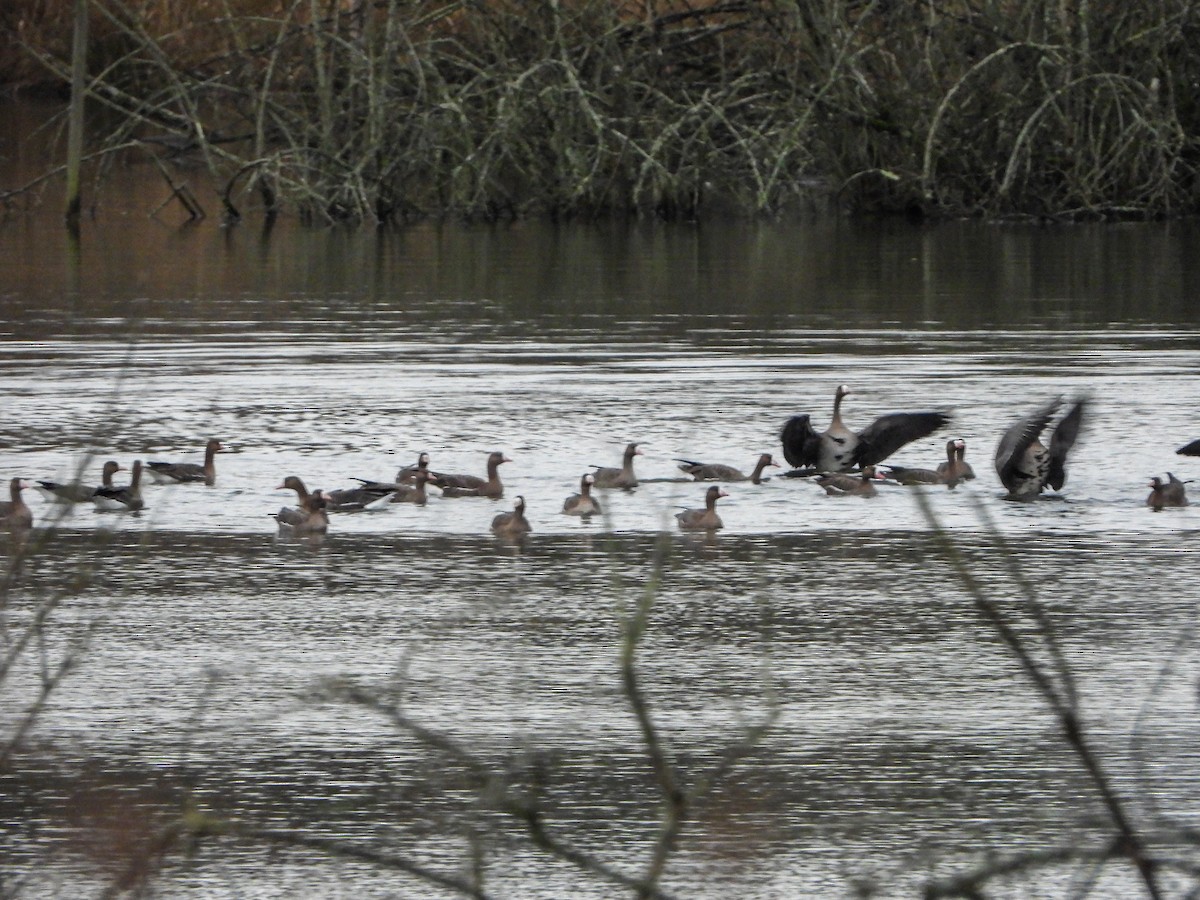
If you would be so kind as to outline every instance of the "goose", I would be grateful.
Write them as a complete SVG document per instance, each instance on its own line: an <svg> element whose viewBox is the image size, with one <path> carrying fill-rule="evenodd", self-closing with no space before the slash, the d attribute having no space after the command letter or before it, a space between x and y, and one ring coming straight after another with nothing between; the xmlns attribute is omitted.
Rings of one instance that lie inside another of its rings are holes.
<svg viewBox="0 0 1200 900"><path fill-rule="evenodd" d="M132 464L130 485L107 488L98 488L93 495L92 500L96 511L112 511L116 512L137 511L144 508L144 503L141 495L140 486L142 471L142 463L139 459Z"/></svg>
<svg viewBox="0 0 1200 900"><path fill-rule="evenodd" d="M1176 478L1172 473L1167 472L1168 482L1164 483L1161 478L1157 477L1152 478L1150 484L1152 490L1146 501L1146 505L1151 507L1156 512L1166 507L1184 507L1190 505L1186 495L1185 483Z"/></svg>
<svg viewBox="0 0 1200 900"><path fill-rule="evenodd" d="M0 501L0 526L12 531L27 531L32 527L33 519L32 512L21 496L22 490L29 485L20 478L13 477L10 482L10 501Z"/></svg>
<svg viewBox="0 0 1200 900"><path fill-rule="evenodd" d="M872 424L855 433L842 422L841 409L843 398L851 393L847 386L839 385L835 392L833 418L825 432L819 434L813 428L808 414L790 417L782 429L781 439L786 460L795 468L814 467L819 472L846 472L858 467L879 463L906 444L930 434L950 422L951 415L941 412L894 413L879 417Z"/></svg>
<svg viewBox="0 0 1200 900"><path fill-rule="evenodd" d="M563 514L589 517L593 515L602 514L602 508L598 502L591 494L591 489L595 479L593 473L586 473L581 477L579 493L570 495L564 502L562 510Z"/></svg>
<svg viewBox="0 0 1200 900"><path fill-rule="evenodd" d="M514 498L513 511L496 515L492 520L491 529L496 536L511 539L519 539L533 530L525 516L525 500L521 495Z"/></svg>
<svg viewBox="0 0 1200 900"><path fill-rule="evenodd" d="M428 474L428 467L430 459L428 452L423 452L419 454L416 465L404 467L399 470L395 479L396 483L403 484L410 484L414 483L417 472Z"/></svg>
<svg viewBox="0 0 1200 900"><path fill-rule="evenodd" d="M215 484L216 475L214 455L224 449L221 442L214 438L207 442L203 464L189 463L171 463L151 461L146 464L151 477L156 483L167 484L202 482L209 487Z"/></svg>
<svg viewBox="0 0 1200 900"><path fill-rule="evenodd" d="M1192 456L1200 456L1200 439L1197 439L1182 447L1175 452L1179 455Z"/></svg>
<svg viewBox="0 0 1200 900"><path fill-rule="evenodd" d="M864 466L859 474L839 473L829 473L819 476L816 481L825 491L828 496L857 496L867 498L874 497L878 494L872 482L879 477L874 466Z"/></svg>
<svg viewBox="0 0 1200 900"><path fill-rule="evenodd" d="M323 534L328 531L329 520L325 507L325 500L320 490L308 494L299 478L290 476L280 488L289 487L296 489L301 498L299 507L282 507L278 513L271 514L276 521L280 532L295 535L310 535ZM287 484L290 480L299 484Z"/></svg>
<svg viewBox="0 0 1200 900"><path fill-rule="evenodd" d="M423 469L417 471L413 476L411 484L402 483L397 486L397 490L393 493L391 503L410 503L416 505L423 506L427 505L427 498L426 485L430 478L428 471Z"/></svg>
<svg viewBox="0 0 1200 900"><path fill-rule="evenodd" d="M368 481L363 479L353 479L360 482L359 491L379 496L378 506L373 505L369 508L381 508L385 504L382 498L387 495L387 503L412 503L418 505L426 505L427 501L426 485L432 476L427 470L418 470L409 483Z"/></svg>
<svg viewBox="0 0 1200 900"><path fill-rule="evenodd" d="M747 476L739 470L731 466L720 464L708 464L677 458L678 468L682 471L693 476L694 481L750 482L757 485L761 483L763 470L767 467L779 467L778 463L774 462L770 453L763 453L759 457L751 475Z"/></svg>
<svg viewBox="0 0 1200 900"><path fill-rule="evenodd" d="M65 483L38 480L34 486L47 500L69 503L80 503L90 501L97 490L96 486L89 486L79 482ZM119 471L123 471L117 462L111 460L103 463L101 488L111 488L113 475Z"/></svg>
<svg viewBox="0 0 1200 900"><path fill-rule="evenodd" d="M947 475L959 481L966 480L973 480L976 476L974 470L965 460L965 452L966 442L960 437L947 442L947 461L938 465L936 472Z"/></svg>
<svg viewBox="0 0 1200 900"><path fill-rule="evenodd" d="M716 503L719 498L730 495L718 486L714 485L709 487L705 495L705 507L701 509L688 509L675 514L680 529L687 531L711 531L723 528L723 523L715 508Z"/></svg>
<svg viewBox="0 0 1200 900"><path fill-rule="evenodd" d="M594 466L594 486L600 488L632 488L637 486L638 480L633 470L633 458L638 455L644 455L636 443L630 443L626 446L623 456L623 463L621 468Z"/></svg>
<svg viewBox="0 0 1200 900"><path fill-rule="evenodd" d="M935 485L946 485L951 489L955 488L961 479L968 476L958 474L957 457L959 440L951 440L946 444L947 461L940 464L934 469L894 466L886 466L885 477L904 485L930 484Z"/></svg>
<svg viewBox="0 0 1200 900"><path fill-rule="evenodd" d="M1064 399L1057 397L1032 413L1018 420L1002 436L996 450L995 467L1001 481L1008 492L1006 499L1017 500L1035 499L1046 486L1059 491L1066 482L1065 467L1067 456L1077 439L1087 404L1086 399L1077 399L1059 420L1050 437L1048 447L1040 443L1040 437L1062 405Z"/></svg>
<svg viewBox="0 0 1200 900"><path fill-rule="evenodd" d="M489 454L487 461L487 479L465 474L452 475L437 473L431 473L429 481L441 489L443 497L486 497L494 499L503 496L503 486L499 477L499 465L512 461L500 451L494 451Z"/></svg>
<svg viewBox="0 0 1200 900"><path fill-rule="evenodd" d="M339 489L331 491L321 491L327 512L340 512L377 511L385 508L391 501L397 486L392 484L373 482L364 482L360 487Z"/></svg>

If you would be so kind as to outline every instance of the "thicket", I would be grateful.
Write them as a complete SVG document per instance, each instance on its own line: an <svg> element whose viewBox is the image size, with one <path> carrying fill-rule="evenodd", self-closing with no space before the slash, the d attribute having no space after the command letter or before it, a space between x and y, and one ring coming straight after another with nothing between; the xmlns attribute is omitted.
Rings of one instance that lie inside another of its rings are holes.
<svg viewBox="0 0 1200 900"><path fill-rule="evenodd" d="M779 214L830 196L849 210L945 215L1145 218L1196 213L1200 6L1185 0L1127 3L1090 0L1036 0L905 3L886 0L747 0L617 3L594 0L212 0L194 2L90 0L93 23L89 65L93 153L136 146L175 158L198 155L216 179L230 216L260 205L269 215L287 209L318 220L384 221L431 214L492 217L632 213L687 217L712 213ZM0 60L16 73L15 49L63 84L69 72L69 3L19 0L0 15L10 43Z"/></svg>

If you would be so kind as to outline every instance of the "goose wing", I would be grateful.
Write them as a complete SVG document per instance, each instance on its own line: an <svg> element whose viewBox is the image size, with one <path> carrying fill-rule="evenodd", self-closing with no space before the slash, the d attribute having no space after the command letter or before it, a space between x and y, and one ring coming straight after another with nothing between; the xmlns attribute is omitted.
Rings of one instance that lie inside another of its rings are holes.
<svg viewBox="0 0 1200 900"><path fill-rule="evenodd" d="M1049 470L1046 482L1055 490L1060 490L1066 481L1065 464L1068 453L1075 443L1079 435L1086 406L1086 400L1077 400L1072 407L1060 420L1051 437L1049 449Z"/></svg>
<svg viewBox="0 0 1200 900"><path fill-rule="evenodd" d="M942 412L918 412L914 413L895 413L882 416L858 433L859 441L853 453L852 462L859 466L876 465L908 443L926 436L949 423L952 416Z"/></svg>
<svg viewBox="0 0 1200 900"><path fill-rule="evenodd" d="M820 451L820 437L813 428L808 414L789 417L781 432L781 439L785 458L789 464L796 468L801 468L817 465Z"/></svg>
<svg viewBox="0 0 1200 900"><path fill-rule="evenodd" d="M1057 397L1030 415L1018 420L1003 434L997 446L995 457L995 468L1002 483L1007 489L1012 490L1011 484L1014 472L1021 463L1028 448L1037 440L1061 405L1063 398Z"/></svg>

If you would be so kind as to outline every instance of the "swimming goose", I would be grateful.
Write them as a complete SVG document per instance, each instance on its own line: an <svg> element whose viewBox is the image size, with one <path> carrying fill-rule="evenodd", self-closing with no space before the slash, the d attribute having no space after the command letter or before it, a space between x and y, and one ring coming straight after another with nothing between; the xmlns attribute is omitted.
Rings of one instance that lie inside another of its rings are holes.
<svg viewBox="0 0 1200 900"><path fill-rule="evenodd" d="M120 512L141 510L145 507L140 490L140 484L142 472L142 463L139 459L133 463L131 471L131 480L129 485L117 487L99 488L93 494L92 501L97 511L113 511Z"/></svg>
<svg viewBox="0 0 1200 900"><path fill-rule="evenodd" d="M430 473L429 482L442 489L442 497L478 497L498 498L503 495L503 486L499 477L498 466L511 460L499 451L494 451L489 454L487 462L487 479L465 474L450 475L438 473Z"/></svg>
<svg viewBox="0 0 1200 900"><path fill-rule="evenodd" d="M937 485L946 485L951 489L955 488L960 480L967 476L958 474L957 457L959 440L951 440L946 444L947 461L940 464L933 470L924 468L895 466L890 465L885 467L884 477L904 485L930 484Z"/></svg>
<svg viewBox="0 0 1200 900"><path fill-rule="evenodd" d="M416 505L423 506L427 504L427 497L426 486L430 476L427 470L419 470L413 475L411 484L402 483L398 486L391 499L391 503L411 503Z"/></svg>
<svg viewBox="0 0 1200 900"><path fill-rule="evenodd" d="M632 488L637 486L638 480L633 470L633 458L637 455L644 455L636 443L630 443L626 446L623 456L623 463L621 468L594 466L594 486L600 488Z"/></svg>
<svg viewBox="0 0 1200 900"><path fill-rule="evenodd" d="M1172 473L1167 472L1168 482L1164 483L1161 478L1157 477L1152 478L1150 484L1152 490L1146 501L1146 505L1151 507L1156 512L1166 507L1184 507L1190 505L1186 495L1185 483L1176 478Z"/></svg>
<svg viewBox="0 0 1200 900"><path fill-rule="evenodd" d="M430 459L428 452L421 452L415 466L409 466L401 468L397 473L395 481L401 484L410 484L414 483L416 474L420 472L428 474L428 467Z"/></svg>
<svg viewBox="0 0 1200 900"><path fill-rule="evenodd" d="M532 529L525 516L525 499L521 496L517 496L514 500L513 512L497 514L493 519L491 525L492 532L499 537L511 539L518 539L529 533Z"/></svg>
<svg viewBox="0 0 1200 900"><path fill-rule="evenodd" d="M391 501L397 486L390 483L365 482L359 487L320 492L327 512L338 512L377 511L385 508Z"/></svg>
<svg viewBox="0 0 1200 900"><path fill-rule="evenodd" d="M214 456L224 448L216 438L207 441L203 464L189 463L171 463L150 461L146 464L150 475L157 483L164 484L202 482L210 487L215 483L216 475Z"/></svg>
<svg viewBox="0 0 1200 900"><path fill-rule="evenodd" d="M1059 420L1052 433L1047 447L1040 442L1040 436L1063 404L1063 399L1058 397L1012 425L1003 435L997 447L995 458L995 469L1008 493L1007 499L1028 500L1036 498L1046 486L1059 491L1066 482L1065 464L1068 454L1078 437L1087 402L1079 398Z"/></svg>
<svg viewBox="0 0 1200 900"><path fill-rule="evenodd" d="M958 438L947 442L947 462L939 464L936 471L940 474L944 474L959 481L974 479L976 476L971 465L965 462L965 440Z"/></svg>
<svg viewBox="0 0 1200 900"><path fill-rule="evenodd" d="M432 478L431 474L426 470L418 470L410 483L368 481L363 479L353 479L361 483L361 488L356 489L379 497L378 506L372 504L371 509L380 508L384 505L383 496L387 496L387 503L395 503L404 502L424 506L427 502L426 483Z"/></svg>
<svg viewBox="0 0 1200 900"><path fill-rule="evenodd" d="M47 500L71 503L89 502L98 488L77 482L67 483L60 483L49 481L37 481L35 487ZM103 464L101 488L111 488L113 475L117 472L122 470L118 463L110 460Z"/></svg>
<svg viewBox="0 0 1200 900"><path fill-rule="evenodd" d="M591 496L591 489L595 479L593 473L586 473L581 477L580 488L580 493L570 495L564 502L562 510L563 514L588 517L602 513L601 505Z"/></svg>
<svg viewBox="0 0 1200 900"><path fill-rule="evenodd" d="M301 498L299 507L282 507L278 513L271 514L276 521L281 533L297 535L305 534L309 535L322 534L328 530L329 520L325 507L325 500L320 489L308 494L299 478L290 476L280 488L289 487L296 489ZM287 484L290 480L299 484Z"/></svg>
<svg viewBox="0 0 1200 900"><path fill-rule="evenodd" d="M851 392L844 384L836 388L832 421L825 432L818 434L813 428L808 414L794 416L785 423L781 435L785 459L796 468L812 466L821 472L846 472L858 467L880 463L905 444L926 436L949 422L950 414L939 412L895 413L882 416L863 429L855 433L843 423L841 416L842 399Z"/></svg>
<svg viewBox="0 0 1200 900"><path fill-rule="evenodd" d="M1190 456L1200 456L1200 438L1182 447L1176 451L1176 454Z"/></svg>
<svg viewBox="0 0 1200 900"><path fill-rule="evenodd" d="M0 501L0 527L15 531L27 531L32 527L33 519L32 512L22 499L21 492L27 485L21 478L12 478L10 482L10 501Z"/></svg>
<svg viewBox="0 0 1200 900"><path fill-rule="evenodd" d="M705 509L688 509L675 514L680 529L688 531L709 531L723 528L723 522L714 509L718 498L730 496L722 489L716 485L709 487L705 495Z"/></svg>
<svg viewBox="0 0 1200 900"><path fill-rule="evenodd" d="M303 507L310 498L310 494L305 484L301 478L293 475L285 478L281 484L277 486L276 490L294 490L297 495L299 504Z"/></svg>
<svg viewBox="0 0 1200 900"><path fill-rule="evenodd" d="M872 482L879 477L874 466L865 466L859 474L839 473L829 473L818 477L816 481L826 492L830 496L857 496L867 498L874 497L878 494Z"/></svg>
<svg viewBox="0 0 1200 900"><path fill-rule="evenodd" d="M700 481L744 482L749 481L756 485L761 483L763 469L769 466L780 467L773 460L771 454L765 453L760 455L751 475L747 476L737 469L728 465L718 464L706 464L684 459L675 459L680 464L678 468L682 471L693 476L693 480Z"/></svg>

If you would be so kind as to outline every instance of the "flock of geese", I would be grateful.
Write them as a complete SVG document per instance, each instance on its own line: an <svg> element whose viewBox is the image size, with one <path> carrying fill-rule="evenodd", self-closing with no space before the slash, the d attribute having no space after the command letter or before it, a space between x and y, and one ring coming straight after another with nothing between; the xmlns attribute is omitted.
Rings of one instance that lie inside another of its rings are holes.
<svg viewBox="0 0 1200 900"><path fill-rule="evenodd" d="M949 424L950 414L938 411L885 414L857 432L845 425L840 408L850 389L843 384L836 389L830 425L817 433L808 414L792 416L780 433L784 458L793 468L784 476L810 478L832 496L872 497L879 481L954 487L976 475L965 459L966 442L959 438L946 442L946 459L933 469L881 465L896 450ZM422 452L413 466L402 467L391 482L359 480L356 486L335 490L309 490L299 476L287 476L277 488L296 492L297 505L272 514L281 532L296 535L325 534L331 513L379 509L393 503L426 504L429 485L439 489L443 497L501 498L504 490L498 468L510 459L498 450L487 455L486 476L442 473L429 469L430 456ZM1058 491L1065 485L1067 458L1080 433L1089 406L1085 397L1068 402L1058 396L1012 424L1000 438L995 453L995 470L1010 500L1032 500L1048 488ZM115 460L103 463L101 486L11 479L11 500L0 503L0 526L12 532L28 531L33 525L33 515L21 493L33 487L54 503L91 503L100 511L135 512L144 508L140 482L144 472L158 484L200 483L211 486L216 482L215 456L224 448L218 439L208 440L203 463L134 461L128 485L113 485L114 475L123 470ZM621 467L594 467L580 478L579 491L566 498L560 512L583 518L602 514L602 506L592 489L630 489L638 486L633 460L643 452L632 442L625 449ZM761 483L766 468L779 466L770 453L762 453L749 476L732 466L678 459L678 468L695 481ZM704 507L676 513L677 526L684 531L713 531L724 527L715 504L728 493L715 483L706 490ZM1155 510L1189 505L1184 483L1168 472L1168 479L1152 478L1146 504ZM511 511L494 516L490 530L500 538L519 540L533 530L525 514L525 499L518 495ZM1180 455L1200 456L1200 439L1177 450Z"/></svg>

